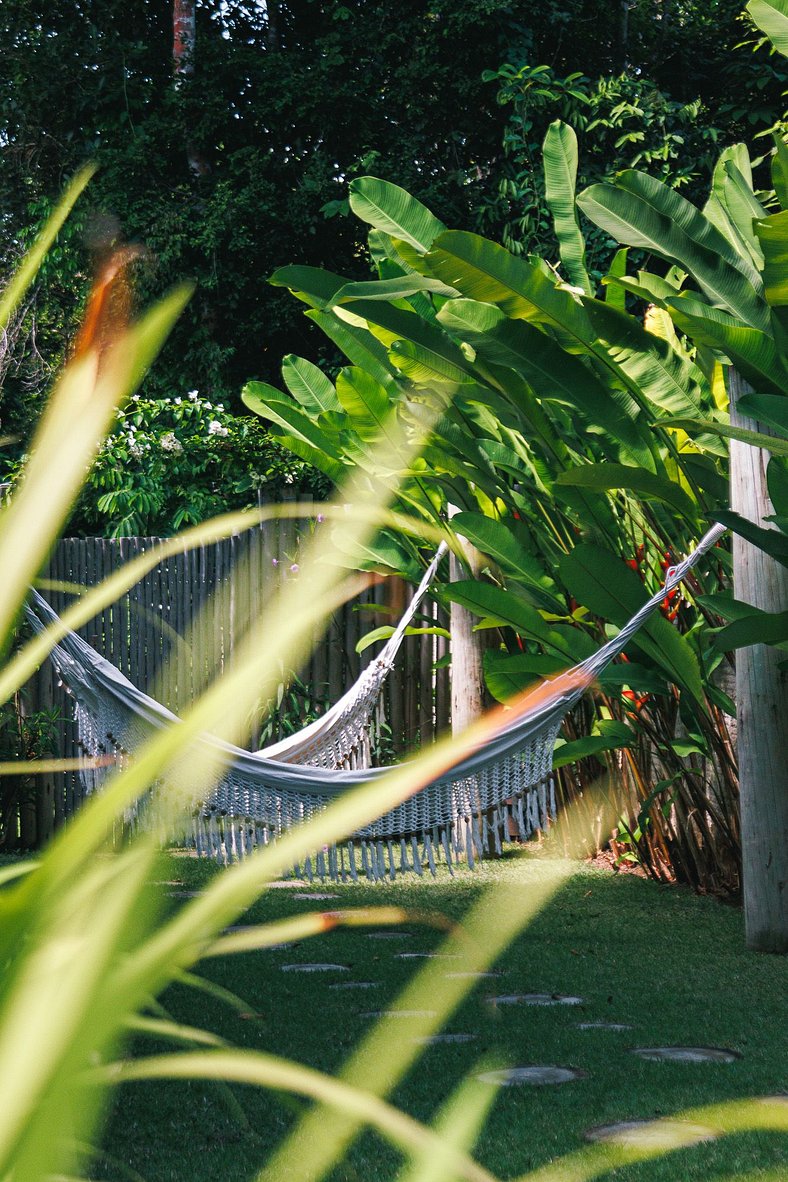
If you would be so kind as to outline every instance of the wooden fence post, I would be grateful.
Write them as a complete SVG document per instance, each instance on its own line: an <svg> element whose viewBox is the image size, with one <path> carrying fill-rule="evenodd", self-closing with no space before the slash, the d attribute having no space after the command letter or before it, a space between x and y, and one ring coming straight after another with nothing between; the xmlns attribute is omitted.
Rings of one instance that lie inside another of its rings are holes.
<svg viewBox="0 0 788 1182"><path fill-rule="evenodd" d="M770 646L754 645L736 650L737 737L741 816L744 909L747 946L755 951L788 952L788 678L779 666L786 654ZM768 613L788 610L788 569L735 533L733 537L734 590L736 598ZM769 458L765 450L731 439L730 454L731 506L737 513L760 526L773 510L767 491L766 470ZM732 367L729 373L730 415L732 425L764 432L764 427L738 413L737 400L749 389Z"/></svg>

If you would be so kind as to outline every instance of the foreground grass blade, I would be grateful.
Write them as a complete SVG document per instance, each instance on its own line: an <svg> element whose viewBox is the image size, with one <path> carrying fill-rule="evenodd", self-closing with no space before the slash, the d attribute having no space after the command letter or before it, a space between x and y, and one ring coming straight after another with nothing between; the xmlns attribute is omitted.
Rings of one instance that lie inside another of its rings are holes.
<svg viewBox="0 0 788 1182"><path fill-rule="evenodd" d="M77 200L95 172L95 165L87 165L76 174L30 249L24 257L14 276L0 297L0 332L6 329L9 321L35 277L44 259Z"/></svg>
<svg viewBox="0 0 788 1182"><path fill-rule="evenodd" d="M262 1053L239 1051L219 1051L155 1057L110 1065L99 1073L100 1080L116 1082L149 1079L215 1079L279 1089L322 1101L337 1113L351 1113L361 1124L367 1124L383 1133L406 1153L439 1153L451 1162L454 1177L471 1182L494 1182L494 1177L465 1154L441 1142L437 1134L385 1102L346 1083L300 1065Z"/></svg>

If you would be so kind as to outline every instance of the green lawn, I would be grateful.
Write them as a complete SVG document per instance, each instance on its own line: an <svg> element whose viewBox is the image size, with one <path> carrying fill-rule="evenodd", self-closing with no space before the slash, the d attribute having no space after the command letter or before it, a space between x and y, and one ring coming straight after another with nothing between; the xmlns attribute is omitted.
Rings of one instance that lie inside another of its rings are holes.
<svg viewBox="0 0 788 1182"><path fill-rule="evenodd" d="M499 979L479 980L445 1029L477 1035L475 1041L427 1046L393 1096L398 1106L428 1122L464 1076L480 1070L480 1062L565 1065L583 1070L586 1077L558 1086L501 1088L473 1152L491 1172L509 1179L583 1146L583 1130L602 1123L671 1114L687 1107L737 1098L766 1096L788 1090L785 1011L788 960L744 951L741 912L708 898L578 864L570 880L498 960ZM410 922L393 938L373 938L363 929L339 929L287 949L248 953L205 963L202 974L245 998L252 1016L242 1016L213 999L178 986L164 1000L179 1020L215 1031L237 1046L260 1048L334 1073L375 1019L364 1014L387 1007L419 967L437 963L396 953L435 950L444 938L440 930ZM105 1143L115 1162L100 1163L95 1176L120 1181L131 1167L150 1182L228 1182L252 1178L306 1104L287 1096L234 1087L249 1123L244 1129L215 1085L170 1083L127 1085L118 1093ZM548 858L518 851L473 873L380 885L322 885L268 890L243 921L255 924L317 909L389 904L439 912L458 921L488 886L505 878L518 890L531 891L551 868ZM753 1132L722 1138L606 1174L626 1182L702 1179L788 1179L788 1139L783 1133ZM356 1182L395 1178L401 1163L398 1153L371 1133L361 1136L334 1177ZM742 1054L734 1063L663 1063L641 1060L628 1050L660 1044L727 1047ZM165 891L196 890L217 868L177 854L164 864ZM490 1005L490 995L523 992L577 994L583 1006ZM346 973L282 972L285 964L326 961L350 966ZM632 1030L578 1029L578 1022L631 1023ZM377 982L371 989L331 989L348 978ZM300 889L340 896L325 902L295 899ZM172 896L167 903L176 908L186 900ZM408 1019L396 1026L408 1038Z"/></svg>

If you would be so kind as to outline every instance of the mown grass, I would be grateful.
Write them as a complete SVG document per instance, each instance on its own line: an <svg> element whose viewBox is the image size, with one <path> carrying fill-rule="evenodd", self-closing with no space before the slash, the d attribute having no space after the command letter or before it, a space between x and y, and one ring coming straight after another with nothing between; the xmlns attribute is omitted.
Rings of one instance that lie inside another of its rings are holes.
<svg viewBox="0 0 788 1182"><path fill-rule="evenodd" d="M727 1099L773 1095L788 1090L785 1008L788 962L745 951L740 911L687 892L579 864L570 880L495 966L503 976L479 982L445 1028L478 1035L472 1042L427 1047L392 1099L410 1114L428 1122L464 1076L488 1065L560 1064L582 1069L586 1078L560 1086L503 1088L474 1151L479 1161L500 1177L512 1178L580 1147L589 1126L633 1118L652 1118ZM249 953L209 961L200 969L206 978L241 996L249 1007L243 1016L209 996L178 986L163 999L169 1011L183 1022L212 1030L237 1046L260 1048L334 1073L375 1019L363 1015L390 1005L421 962L396 953L434 950L444 937L438 929L410 922L388 939L371 937L364 929L339 929L286 949ZM217 1087L200 1083L130 1084L118 1091L105 1141L109 1160L98 1165L95 1176L121 1181L129 1166L150 1182L230 1182L251 1179L306 1105L289 1097L234 1087L244 1118ZM388 904L434 912L457 922L489 883L504 877L526 892L550 869L547 858L519 850L472 873L383 884L323 885L269 889L243 920L258 924L313 910ZM721 1178L765 1182L788 1178L788 1140L777 1133L747 1133L673 1152L659 1161L624 1167L608 1175L626 1182ZM343 1182L383 1182L398 1175L399 1154L372 1134L364 1134L334 1175ZM726 1046L743 1056L732 1064L673 1064L644 1061L629 1053L631 1047L661 1044ZM178 891L195 890L218 870L208 863L173 853L162 865L168 906L180 906ZM584 998L583 1006L495 1006L485 1000L498 992L574 993ZM350 967L347 973L283 973L284 963L333 961ZM631 1023L627 1032L577 1029L582 1020ZM375 988L360 990L329 987L351 979L375 981ZM295 898L306 891L337 895L326 902ZM408 1020L397 1022L398 1037L408 1038ZM462 966L446 960L447 973ZM144 1041L138 1051L158 1049Z"/></svg>

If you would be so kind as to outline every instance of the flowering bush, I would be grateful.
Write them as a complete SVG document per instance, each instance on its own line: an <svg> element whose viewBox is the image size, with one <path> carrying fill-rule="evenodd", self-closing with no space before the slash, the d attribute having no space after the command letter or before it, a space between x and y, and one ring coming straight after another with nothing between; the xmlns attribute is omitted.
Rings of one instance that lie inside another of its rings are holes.
<svg viewBox="0 0 788 1182"><path fill-rule="evenodd" d="M285 490L322 496L326 490L326 479L272 441L259 419L231 414L222 403L213 403L194 390L183 395L163 398L136 396L117 414L116 425L98 453L70 526L70 532L108 536L167 535L221 512L280 498Z"/></svg>

